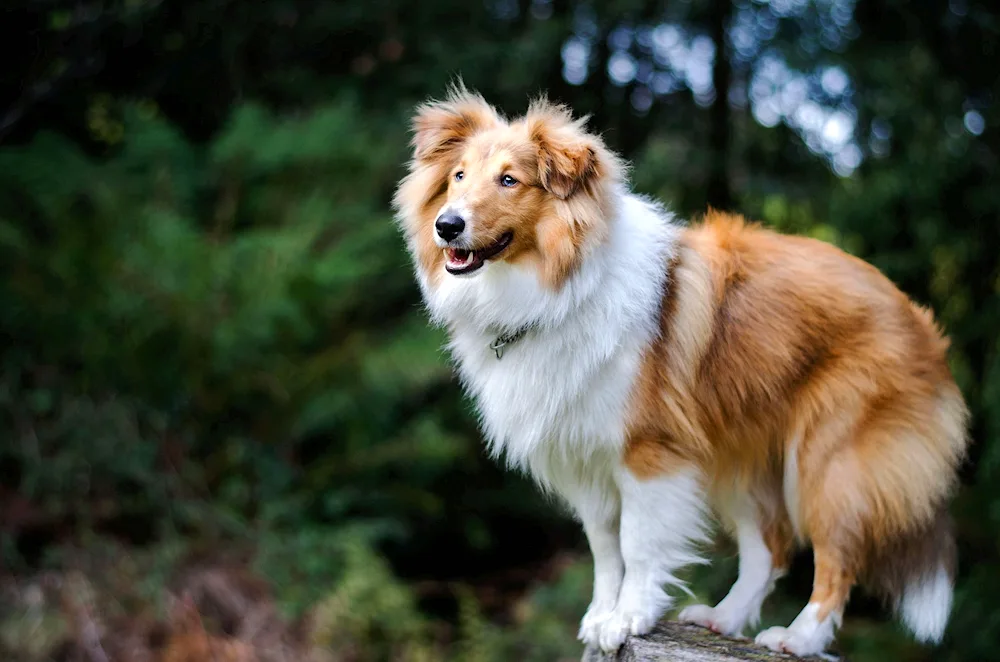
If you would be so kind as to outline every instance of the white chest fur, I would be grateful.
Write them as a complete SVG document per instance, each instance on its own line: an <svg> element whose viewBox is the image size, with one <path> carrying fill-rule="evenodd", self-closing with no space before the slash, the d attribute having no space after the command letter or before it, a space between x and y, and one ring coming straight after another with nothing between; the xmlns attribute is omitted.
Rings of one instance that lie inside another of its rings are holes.
<svg viewBox="0 0 1000 662"><path fill-rule="evenodd" d="M580 268L557 293L543 288L531 270L502 263L489 264L483 273L467 279L447 277L434 289L421 280L433 318L450 329L450 347L465 388L473 395L491 451L536 474L534 478L546 483L554 460L578 466L596 453L618 452L623 444L628 400L639 370L642 355L655 334L668 264L675 248L677 228L668 214L640 197L625 194L606 241L584 259ZM512 331L530 323L534 328L497 358L489 346L501 331Z"/></svg>

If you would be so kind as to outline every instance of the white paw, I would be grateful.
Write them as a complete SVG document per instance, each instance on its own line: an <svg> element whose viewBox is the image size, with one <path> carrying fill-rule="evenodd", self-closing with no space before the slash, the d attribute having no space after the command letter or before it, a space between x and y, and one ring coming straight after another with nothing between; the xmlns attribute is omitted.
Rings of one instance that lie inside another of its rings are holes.
<svg viewBox="0 0 1000 662"><path fill-rule="evenodd" d="M642 612L616 609L604 620L599 624L599 647L606 652L613 652L619 649L628 636L646 634L651 630L657 619L647 613Z"/></svg>
<svg viewBox="0 0 1000 662"><path fill-rule="evenodd" d="M692 605L682 610L678 616L678 621L696 624L723 635L730 636L740 636L742 629L742 620L736 615L727 611L711 607L707 605Z"/></svg>
<svg viewBox="0 0 1000 662"><path fill-rule="evenodd" d="M603 622L608 619L613 612L614 604L591 603L581 622L578 634L578 639L584 643L590 645L598 646L601 631L600 627Z"/></svg>
<svg viewBox="0 0 1000 662"><path fill-rule="evenodd" d="M791 653L797 656L808 656L822 654L824 647L822 643L798 633L791 629L783 627L775 626L761 632L755 637L755 642L777 652Z"/></svg>

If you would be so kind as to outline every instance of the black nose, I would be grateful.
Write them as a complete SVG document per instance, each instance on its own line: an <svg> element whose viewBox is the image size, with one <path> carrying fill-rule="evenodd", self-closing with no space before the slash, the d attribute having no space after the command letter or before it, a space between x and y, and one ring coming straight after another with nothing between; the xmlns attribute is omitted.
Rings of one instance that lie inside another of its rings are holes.
<svg viewBox="0 0 1000 662"><path fill-rule="evenodd" d="M435 227L438 235L446 241L450 241L457 237L465 229L465 220L460 216L453 213L446 213L439 217L435 223Z"/></svg>

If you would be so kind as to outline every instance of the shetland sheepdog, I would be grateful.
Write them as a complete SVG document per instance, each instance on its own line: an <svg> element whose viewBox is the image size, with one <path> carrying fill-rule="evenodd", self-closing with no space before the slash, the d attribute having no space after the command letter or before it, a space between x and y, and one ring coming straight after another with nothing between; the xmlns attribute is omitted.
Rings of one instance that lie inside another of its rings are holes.
<svg viewBox="0 0 1000 662"><path fill-rule="evenodd" d="M624 162L564 107L537 99L522 117L507 120L480 96L457 84L444 100L429 100L415 111L412 159L392 201L430 317L447 329L458 375L477 406L489 449L564 501L583 525L594 560L593 599L578 629L580 640L612 652L630 635L646 634L673 603L665 588L684 585L675 572L703 560L698 551L718 523L739 545L738 580L718 605L687 606L678 618L730 636L757 625L762 604L800 545L811 545L815 559L814 591L791 625L760 631L755 641L777 651L806 655L821 653L832 643L853 585L864 585L884 597L918 641L938 642L951 611L956 552L947 506L967 444L967 408L946 363L947 342L928 311L914 304L875 268L821 241L779 234L725 213L709 211L701 222L683 225L661 206L628 190Z"/></svg>

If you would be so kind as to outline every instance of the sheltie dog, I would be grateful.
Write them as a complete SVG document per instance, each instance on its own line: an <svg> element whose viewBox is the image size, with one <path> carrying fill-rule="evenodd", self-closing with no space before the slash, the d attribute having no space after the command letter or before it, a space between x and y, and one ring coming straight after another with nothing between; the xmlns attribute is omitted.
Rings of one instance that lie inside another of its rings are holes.
<svg viewBox="0 0 1000 662"><path fill-rule="evenodd" d="M580 640L613 651L629 636L646 633L673 603L664 587L684 585L675 574L682 566L703 561L698 551L716 521L737 540L739 577L720 604L687 606L678 618L732 636L758 624L762 603L787 568L794 548L811 543L815 562L814 589L807 605L788 627L772 627L756 635L758 644L798 655L820 654L831 644L853 584L865 585L886 599L917 639L936 643L943 636L952 602L956 547L946 509L967 444L967 409L945 361L948 344L928 311L914 304L875 268L821 241L778 234L728 214L709 211L701 223L684 226L658 204L628 191L623 161L565 108L543 100L533 101L524 117L506 120L480 96L457 84L445 99L420 105L413 121L413 157L392 201L431 318L446 328L460 379L476 403L489 448L565 501L581 522L594 558L593 600L580 625Z"/></svg>

